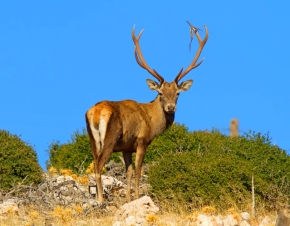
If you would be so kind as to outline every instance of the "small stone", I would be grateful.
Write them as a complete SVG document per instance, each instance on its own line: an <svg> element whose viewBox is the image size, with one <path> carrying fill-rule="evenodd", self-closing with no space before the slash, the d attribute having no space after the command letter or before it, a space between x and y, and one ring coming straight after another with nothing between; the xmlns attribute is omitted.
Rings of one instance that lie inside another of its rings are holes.
<svg viewBox="0 0 290 226"><path fill-rule="evenodd" d="M113 226L123 226L123 223L121 221L117 221L113 223Z"/></svg>
<svg viewBox="0 0 290 226"><path fill-rule="evenodd" d="M216 216L214 219L214 220L216 224L216 226L224 226L223 221L221 216L219 215L220 216Z"/></svg>
<svg viewBox="0 0 290 226"><path fill-rule="evenodd" d="M125 224L128 226L135 225L136 223L136 218L134 216L130 216L125 219Z"/></svg>
<svg viewBox="0 0 290 226"><path fill-rule="evenodd" d="M149 196L144 196L131 202L125 204L119 208L116 212L115 216L116 220L124 220L128 216L132 215L140 218L144 218L145 217L149 214L153 213L157 213L159 210L159 208L157 207Z"/></svg>
<svg viewBox="0 0 290 226"><path fill-rule="evenodd" d="M146 221L145 220L144 218L136 217L136 223L139 224L144 225Z"/></svg>
<svg viewBox="0 0 290 226"><path fill-rule="evenodd" d="M73 180L74 179L70 176L59 176L59 178L58 176L56 180L57 184L59 184L65 181Z"/></svg>
<svg viewBox="0 0 290 226"><path fill-rule="evenodd" d="M238 226L238 222L237 219L235 219L233 215L228 215L228 217L227 215L223 221L224 225L225 226Z"/></svg>
<svg viewBox="0 0 290 226"><path fill-rule="evenodd" d="M94 199L90 199L89 202L90 205L93 206L98 207L96 206L101 206L101 203L100 203Z"/></svg>
<svg viewBox="0 0 290 226"><path fill-rule="evenodd" d="M260 224L260 226L262 226L269 225L271 222L270 218L267 216L263 218Z"/></svg>
<svg viewBox="0 0 290 226"><path fill-rule="evenodd" d="M240 214L242 219L246 221L249 221L250 219L250 214L247 212L243 212Z"/></svg>
<svg viewBox="0 0 290 226"><path fill-rule="evenodd" d="M18 199L16 198L9 198L11 199L7 199L6 202L13 203L17 203L18 201Z"/></svg>
<svg viewBox="0 0 290 226"><path fill-rule="evenodd" d="M101 175L102 182L103 186L112 186L114 182L114 178L109 176Z"/></svg>
<svg viewBox="0 0 290 226"><path fill-rule="evenodd" d="M200 226L213 226L213 222L211 217L203 214L199 214L201 215L198 215L197 220L197 224Z"/></svg>
<svg viewBox="0 0 290 226"><path fill-rule="evenodd" d="M75 200L71 197L69 196L65 196L67 197L64 197L64 201L65 200L69 203L73 202Z"/></svg>
<svg viewBox="0 0 290 226"><path fill-rule="evenodd" d="M0 215L8 213L13 213L18 212L18 207L16 203L12 202L6 202L8 201L4 202L1 204L0 205Z"/></svg>
<svg viewBox="0 0 290 226"><path fill-rule="evenodd" d="M251 226L246 220L242 220L240 224L240 226Z"/></svg>

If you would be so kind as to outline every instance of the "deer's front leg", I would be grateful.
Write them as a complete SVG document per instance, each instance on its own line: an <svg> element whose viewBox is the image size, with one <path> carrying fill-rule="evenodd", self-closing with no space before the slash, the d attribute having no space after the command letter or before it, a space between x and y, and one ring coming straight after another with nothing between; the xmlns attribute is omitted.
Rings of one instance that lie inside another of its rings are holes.
<svg viewBox="0 0 290 226"><path fill-rule="evenodd" d="M127 185L126 200L129 202L131 199L131 182L133 170L132 167L132 153L134 152L123 152L123 155L126 167L126 171Z"/></svg>
<svg viewBox="0 0 290 226"><path fill-rule="evenodd" d="M139 145L137 148L136 154L135 165L135 190L134 199L138 199L139 197L139 189L141 174L141 169L144 157L146 152L147 146L148 145Z"/></svg>

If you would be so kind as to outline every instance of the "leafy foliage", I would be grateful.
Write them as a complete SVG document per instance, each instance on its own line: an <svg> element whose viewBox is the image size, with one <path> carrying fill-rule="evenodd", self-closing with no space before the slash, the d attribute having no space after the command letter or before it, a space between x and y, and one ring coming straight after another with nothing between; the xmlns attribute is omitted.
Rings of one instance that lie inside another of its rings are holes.
<svg viewBox="0 0 290 226"><path fill-rule="evenodd" d="M82 170L86 169L93 160L91 152L89 137L85 130L81 133L78 131L74 132L71 136L71 140L64 144L60 144L59 142L53 142L50 146L48 151L50 156L49 160L47 163L47 168L54 167L58 170L65 169L70 169L74 172L77 173Z"/></svg>
<svg viewBox="0 0 290 226"><path fill-rule="evenodd" d="M52 142L48 150L50 158L47 162L47 170L51 167L55 167L58 171L62 169L69 169L76 173L83 173L85 169L87 169L93 160L91 149L90 140L88 135L85 129L83 129L82 133L78 131L74 132L71 137L71 141L66 142L68 143L61 144L58 142ZM120 161L119 157L121 153L114 153L110 159L112 159L116 161Z"/></svg>
<svg viewBox="0 0 290 226"><path fill-rule="evenodd" d="M188 142L190 138L190 134L185 126L181 126L177 124L173 124L172 126L161 135L155 138L147 149L146 155L145 155L144 159L144 163L148 163L156 161L158 161L163 158L163 155L169 152L181 152L190 150L192 148L193 142Z"/></svg>
<svg viewBox="0 0 290 226"><path fill-rule="evenodd" d="M148 180L152 188L152 193L155 197L155 201L159 201L162 206L172 206L172 208L179 208L183 206L188 210L210 205L219 210L223 210L233 207L250 211L251 205L252 176L254 176L256 210L263 209L272 210L279 204L289 204L290 188L290 158L285 151L271 144L271 140L268 134L263 135L259 133L250 132L236 138L231 138L217 131L207 132L189 132L184 125L174 124L164 133L154 139L148 148L143 162L150 164L148 175ZM50 146L48 167L53 166L59 169L70 169L75 173L80 173L80 169L84 170L93 162L88 134L84 129L83 133L75 132L69 142L65 144L54 143ZM118 162L120 153L116 153L110 158Z"/></svg>
<svg viewBox="0 0 290 226"><path fill-rule="evenodd" d="M0 129L0 189L9 189L15 184L19 183L23 181L23 184L32 184L30 183L39 184L42 180L42 169L38 163L36 153L33 148L33 147L21 140L19 136L13 135L6 131Z"/></svg>
<svg viewBox="0 0 290 226"><path fill-rule="evenodd" d="M250 210L251 204L252 174L254 177L256 208L265 208L270 210L283 203L289 205L290 185L290 157L282 150L279 147L271 145L271 141L268 134L262 135L259 133L250 132L242 136L235 138L231 138L217 131L209 132L188 132L184 126L175 124L163 135L154 140L150 148L154 148L154 152L161 156L158 161L157 156L153 154L149 159L157 161L149 168L148 179L153 193L163 206L180 206L181 203L188 210L192 208L198 208L206 205L210 205L222 210L232 207Z"/></svg>

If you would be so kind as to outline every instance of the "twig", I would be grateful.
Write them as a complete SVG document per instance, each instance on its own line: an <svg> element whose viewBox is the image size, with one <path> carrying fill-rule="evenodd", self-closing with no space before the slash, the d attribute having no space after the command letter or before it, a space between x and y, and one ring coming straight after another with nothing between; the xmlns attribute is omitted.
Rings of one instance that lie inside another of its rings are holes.
<svg viewBox="0 0 290 226"><path fill-rule="evenodd" d="M252 174L252 216L255 217L255 200L254 185L254 174Z"/></svg>

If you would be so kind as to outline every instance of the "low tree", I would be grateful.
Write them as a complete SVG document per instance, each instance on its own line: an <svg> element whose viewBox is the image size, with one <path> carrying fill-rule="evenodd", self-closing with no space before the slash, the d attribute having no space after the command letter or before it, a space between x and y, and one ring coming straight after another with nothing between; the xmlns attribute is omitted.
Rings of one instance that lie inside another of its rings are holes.
<svg viewBox="0 0 290 226"><path fill-rule="evenodd" d="M27 184L31 184L38 185L42 180L42 170L38 162L36 153L32 146L25 142L21 140L20 136L14 135L4 130L0 130L0 189L8 189L19 183Z"/></svg>

